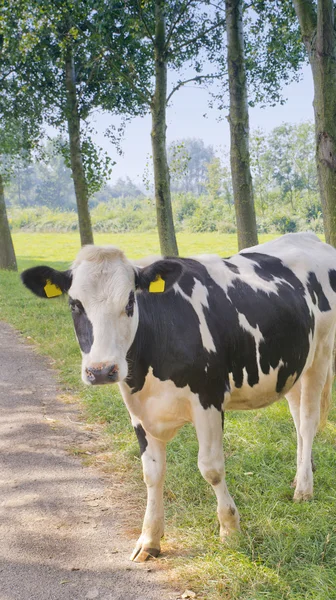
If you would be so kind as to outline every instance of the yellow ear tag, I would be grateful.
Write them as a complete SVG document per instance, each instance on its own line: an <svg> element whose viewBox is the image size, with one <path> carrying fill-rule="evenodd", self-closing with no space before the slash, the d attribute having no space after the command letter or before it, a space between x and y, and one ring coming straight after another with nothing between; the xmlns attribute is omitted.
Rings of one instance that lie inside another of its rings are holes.
<svg viewBox="0 0 336 600"><path fill-rule="evenodd" d="M157 275L156 279L150 283L149 288L149 292L154 293L160 293L164 292L165 288L165 282L161 277L160 275Z"/></svg>
<svg viewBox="0 0 336 600"><path fill-rule="evenodd" d="M63 292L62 291L59 287L54 284L49 280L47 280L46 283L45 287L44 285L44 290L48 298L56 297L62 295Z"/></svg>

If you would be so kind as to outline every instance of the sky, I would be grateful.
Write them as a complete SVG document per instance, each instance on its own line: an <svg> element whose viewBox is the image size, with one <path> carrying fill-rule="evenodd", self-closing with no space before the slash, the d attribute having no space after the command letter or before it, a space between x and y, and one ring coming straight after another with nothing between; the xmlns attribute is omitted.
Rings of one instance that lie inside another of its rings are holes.
<svg viewBox="0 0 336 600"><path fill-rule="evenodd" d="M208 108L209 95L206 90L191 85L182 88L173 96L173 100L167 111L167 143L181 139L195 137L203 139L205 145L213 145L216 152L219 156L229 151L229 126L226 118L227 112ZM151 128L151 119L150 115L135 118L127 125L122 143L123 156L119 156L113 146L103 135L105 128L112 124L118 125L118 119L107 114L100 113L95 116L93 123L97 130L96 142L104 148L116 162L111 177L111 184L115 183L118 178L130 177L134 183L143 187L143 178L147 163L151 154L150 132ZM306 66L302 69L301 80L297 83L293 83L283 89L283 94L287 101L284 105L262 108L250 108L250 126L251 130L261 127L268 133L275 127L285 122L296 123L313 119L313 85L310 67Z"/></svg>

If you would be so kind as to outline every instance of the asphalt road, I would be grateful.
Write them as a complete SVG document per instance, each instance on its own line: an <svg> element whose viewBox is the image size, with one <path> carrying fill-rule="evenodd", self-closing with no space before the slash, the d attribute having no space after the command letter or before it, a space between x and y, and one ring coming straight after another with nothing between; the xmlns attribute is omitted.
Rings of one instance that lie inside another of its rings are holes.
<svg viewBox="0 0 336 600"><path fill-rule="evenodd" d="M169 600L177 597L177 593L160 583L158 569L150 562L140 566L130 562L129 557L134 540L126 535L127 513L114 498L113 483L94 468L83 466L81 460L69 454L68 449L89 440L91 433L77 423L80 418L76 405L63 403L57 397L59 393L50 363L41 357L7 324L0 321L0 600ZM139 521L143 515L139 509Z"/></svg>

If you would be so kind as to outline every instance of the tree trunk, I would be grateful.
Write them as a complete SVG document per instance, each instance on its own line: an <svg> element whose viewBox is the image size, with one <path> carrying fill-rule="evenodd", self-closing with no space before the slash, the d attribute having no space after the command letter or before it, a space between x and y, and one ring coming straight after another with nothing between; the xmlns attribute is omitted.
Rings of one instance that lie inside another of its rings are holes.
<svg viewBox="0 0 336 600"><path fill-rule="evenodd" d="M303 2L299 0L294 0L294 5L300 24L303 41L307 50L313 76L314 88L314 103L316 146L316 159L326 241L336 247L336 48L335 11L332 0L318 0L317 11L314 3L310 0Z"/></svg>
<svg viewBox="0 0 336 600"><path fill-rule="evenodd" d="M152 129L151 134L154 170L154 181L157 221L161 252L164 256L174 256L178 255L178 250L174 227L171 201L170 184L170 179L166 148L166 110L167 88L167 66L165 52L165 23L164 10L165 0L155 0L155 42L154 46L155 60L155 89L151 104L152 124Z"/></svg>
<svg viewBox="0 0 336 600"><path fill-rule="evenodd" d="M243 23L242 14L242 0L225 0L226 12L227 44L227 55L230 101L229 119L230 129L230 155L232 179L237 226L239 250L258 244L257 229L253 196L252 179L250 169L249 138L249 118L248 111L246 77L244 57Z"/></svg>
<svg viewBox="0 0 336 600"><path fill-rule="evenodd" d="M7 215L4 194L4 188L2 176L0 174L0 269L3 269L17 271L17 264L11 235Z"/></svg>
<svg viewBox="0 0 336 600"><path fill-rule="evenodd" d="M66 51L65 64L65 76L67 99L67 118L69 139L71 168L74 184L78 215L81 245L93 244L93 235L88 203L89 199L88 187L86 179L82 160L80 130L80 117L78 111L74 62L71 47Z"/></svg>

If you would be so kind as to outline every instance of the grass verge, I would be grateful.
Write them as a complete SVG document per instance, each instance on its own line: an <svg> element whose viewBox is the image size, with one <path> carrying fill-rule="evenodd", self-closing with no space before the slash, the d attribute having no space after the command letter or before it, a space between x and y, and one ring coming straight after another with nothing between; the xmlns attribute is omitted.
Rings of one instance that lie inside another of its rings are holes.
<svg viewBox="0 0 336 600"><path fill-rule="evenodd" d="M243 531L227 547L219 543L215 499L209 486L204 482L197 469L197 440L192 426L184 427L168 447L168 468L165 495L167 528L163 548L171 576L197 592L199 598L210 600L281 600L336 600L336 410L332 409L326 430L318 435L314 447L314 458L317 465L314 501L298 505L292 502L292 491L289 485L295 470L295 433L287 406L284 401L262 411L227 413L224 440L228 486L240 511ZM10 323L33 342L39 352L53 357L65 393L76 392L85 404L89 420L105 423L109 438L108 453L114 466L145 495L141 480L141 469L137 444L127 413L116 387L86 388L80 383L80 354L74 335L66 300L62 298L48 302L38 299L24 289L15 273L0 272L0 318ZM64 269L74 257L80 243L76 234L19 234L13 235L20 269L45 262ZM236 251L235 236L215 234L184 234L180 241L181 255L213 251L227 256ZM113 243L121 246L131 258L158 252L158 243L155 234L123 234L116 236L104 235L96 236L96 243ZM139 525L143 515L139 507Z"/></svg>

